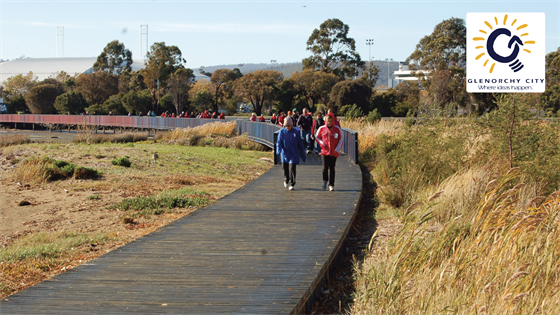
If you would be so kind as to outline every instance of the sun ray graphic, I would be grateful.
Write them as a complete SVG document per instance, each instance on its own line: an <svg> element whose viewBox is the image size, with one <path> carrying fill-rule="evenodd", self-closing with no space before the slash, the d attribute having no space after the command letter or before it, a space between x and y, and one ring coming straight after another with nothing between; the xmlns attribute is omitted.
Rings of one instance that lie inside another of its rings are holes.
<svg viewBox="0 0 560 315"><path fill-rule="evenodd" d="M485 42L490 32L484 31L486 30L479 29L479 32L486 35L483 37L473 37L471 40L481 42L479 41ZM489 70L489 73L493 73L496 62L490 57L484 61L483 65L485 68L490 61L492 63ZM484 20L484 24L493 32L494 28L490 22ZM502 21L503 25L507 27L507 23L509 16L505 14ZM518 31L528 27L528 24L522 24L515 29ZM536 42L533 40L527 40L523 42L523 45L535 44ZM483 59L481 58L487 55L485 52L479 54L475 58L475 60ZM497 16L494 17L495 24L498 25L500 24ZM476 46L475 49L485 49L486 45L481 46ZM510 26L513 27L516 23L518 19L514 19ZM518 36L521 37L527 36L530 34L527 32ZM521 50L527 53L531 53L531 51L527 49L523 49ZM511 36L515 36L514 31ZM496 26L497 29L500 26ZM500 67L502 65L497 65Z"/></svg>

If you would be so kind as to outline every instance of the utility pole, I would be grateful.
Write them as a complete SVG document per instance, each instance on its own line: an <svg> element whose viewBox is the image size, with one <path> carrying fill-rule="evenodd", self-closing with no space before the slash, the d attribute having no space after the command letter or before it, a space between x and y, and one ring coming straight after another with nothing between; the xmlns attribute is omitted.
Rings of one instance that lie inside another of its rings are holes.
<svg viewBox="0 0 560 315"><path fill-rule="evenodd" d="M148 51L148 24L144 25L141 25L140 44L140 55L142 60L144 60L148 58L144 58L143 53L142 55L143 37L145 34L146 52L147 55Z"/></svg>
<svg viewBox="0 0 560 315"><path fill-rule="evenodd" d="M392 87L392 83L391 86L389 86L390 70L389 71L390 66L390 62L394 61L393 60L392 58L386 58L385 61L387 62L388 70L388 78L387 82L388 84L388 88Z"/></svg>
<svg viewBox="0 0 560 315"><path fill-rule="evenodd" d="M374 43L374 39L366 39L366 45L370 46L369 47L369 61L371 61L371 47Z"/></svg>

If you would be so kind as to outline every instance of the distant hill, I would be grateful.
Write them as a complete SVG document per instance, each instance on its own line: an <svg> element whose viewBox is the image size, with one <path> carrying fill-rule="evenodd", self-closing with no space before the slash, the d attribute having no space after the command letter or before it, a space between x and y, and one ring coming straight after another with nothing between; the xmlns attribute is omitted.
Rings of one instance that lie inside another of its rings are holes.
<svg viewBox="0 0 560 315"><path fill-rule="evenodd" d="M285 78L288 78L297 71L302 71L303 66L301 62L294 62L292 63L284 63L272 64L268 63L248 64L235 64L225 65L207 66L203 67L205 72L212 72L219 69L230 69L239 68L243 74L249 73L258 70L276 70L282 72ZM397 61L388 62L381 60L374 60L374 64L380 69L378 82L376 86L386 86L388 82L388 72L389 74L389 78L393 79L392 73L398 70L399 66L399 62Z"/></svg>

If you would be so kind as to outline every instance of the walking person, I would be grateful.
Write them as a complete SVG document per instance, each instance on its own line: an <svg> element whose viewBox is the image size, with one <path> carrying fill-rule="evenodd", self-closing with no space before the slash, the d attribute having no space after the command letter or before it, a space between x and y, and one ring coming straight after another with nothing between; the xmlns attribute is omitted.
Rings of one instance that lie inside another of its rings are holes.
<svg viewBox="0 0 560 315"><path fill-rule="evenodd" d="M302 140L306 149L306 153L309 154L313 149L313 145L312 141L310 137L311 135L311 131L313 123L313 119L312 115L310 115L308 110L305 107L303 110L303 114L298 118L297 122L297 126L300 130Z"/></svg>
<svg viewBox="0 0 560 315"><path fill-rule="evenodd" d="M313 122L311 137L313 141L316 145L315 152L318 156L320 154L321 150L319 143L315 141L315 136L319 128L325 124L324 120L322 116L322 112L318 111L317 110L316 118Z"/></svg>
<svg viewBox="0 0 560 315"><path fill-rule="evenodd" d="M282 125L283 127L285 116L284 112L280 112L278 118L278 123L281 127Z"/></svg>
<svg viewBox="0 0 560 315"><path fill-rule="evenodd" d="M336 160L339 156L339 152L343 143L343 136L341 128L335 125L335 116L331 113L326 116L325 121L325 125L319 128L316 135L316 141L320 144L323 168L323 183L322 188L326 189L328 181L329 191L334 191L335 171Z"/></svg>
<svg viewBox="0 0 560 315"><path fill-rule="evenodd" d="M305 162L306 158L305 150L298 130L293 124L291 117L287 116L284 121L284 128L280 130L277 140L277 153L280 157L283 166L284 176L284 187L288 187L290 191L293 190L296 183L296 165L299 164L300 158Z"/></svg>

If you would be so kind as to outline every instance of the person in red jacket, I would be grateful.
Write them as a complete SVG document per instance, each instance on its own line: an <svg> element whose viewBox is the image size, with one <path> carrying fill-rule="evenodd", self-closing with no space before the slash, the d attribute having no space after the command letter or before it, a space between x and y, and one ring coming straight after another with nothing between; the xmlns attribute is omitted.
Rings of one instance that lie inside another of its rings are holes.
<svg viewBox="0 0 560 315"><path fill-rule="evenodd" d="M256 114L254 113L252 113L252 115L250 119L251 121L256 122L257 120Z"/></svg>
<svg viewBox="0 0 560 315"><path fill-rule="evenodd" d="M334 114L333 114L331 109L328 109L328 111L327 115L330 114L332 114L334 119L334 124L340 128L341 128L340 122L339 122Z"/></svg>
<svg viewBox="0 0 560 315"><path fill-rule="evenodd" d="M220 112L219 119L225 119L225 116L223 112L221 114Z"/></svg>
<svg viewBox="0 0 560 315"><path fill-rule="evenodd" d="M318 142L321 148L321 152L323 168L323 183L322 188L326 189L328 180L329 191L334 191L335 169L336 161L339 156L339 152L343 143L343 134L341 128L335 125L335 116L331 113L326 116L324 125L319 128L315 136L316 141Z"/></svg>
<svg viewBox="0 0 560 315"><path fill-rule="evenodd" d="M263 115L261 113L261 116L259 118L259 122L265 122L266 121Z"/></svg>
<svg viewBox="0 0 560 315"><path fill-rule="evenodd" d="M278 123L281 127L282 126L284 125L284 121L285 117L284 112L280 112L279 116L278 117Z"/></svg>

